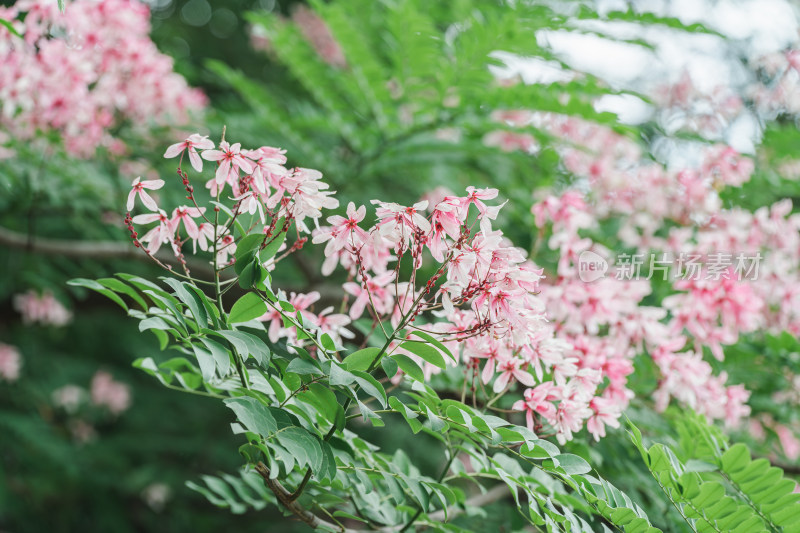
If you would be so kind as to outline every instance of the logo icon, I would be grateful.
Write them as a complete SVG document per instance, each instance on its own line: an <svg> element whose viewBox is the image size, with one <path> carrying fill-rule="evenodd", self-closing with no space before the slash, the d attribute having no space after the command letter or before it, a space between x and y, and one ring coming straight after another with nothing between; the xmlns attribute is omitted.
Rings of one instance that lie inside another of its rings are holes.
<svg viewBox="0 0 800 533"><path fill-rule="evenodd" d="M601 256L594 252L588 250L581 253L578 258L578 276L581 281L588 283L595 281L604 277L609 267L608 262Z"/></svg>

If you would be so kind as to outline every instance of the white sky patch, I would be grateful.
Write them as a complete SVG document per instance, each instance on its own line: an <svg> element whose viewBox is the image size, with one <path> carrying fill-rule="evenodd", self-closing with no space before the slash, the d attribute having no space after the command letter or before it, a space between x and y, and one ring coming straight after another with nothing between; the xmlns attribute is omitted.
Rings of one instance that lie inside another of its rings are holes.
<svg viewBox="0 0 800 533"><path fill-rule="evenodd" d="M725 142L740 153L755 154L756 143L761 141L761 128L757 119L753 114L748 111L739 115L735 121L726 129L725 136Z"/></svg>
<svg viewBox="0 0 800 533"><path fill-rule="evenodd" d="M595 5L601 15L613 11L646 12L665 17L673 17L688 25L699 23L725 37L699 32L687 32L661 24L639 24L635 22L572 19L575 30L541 30L535 35L539 45L549 49L566 64L578 71L594 75L615 89L651 94L654 89L676 83L687 72L696 90L709 96L727 88L739 94L755 81L752 73L742 62L742 57L755 58L796 46L800 37L798 17L799 7L788 0L596 0ZM491 56L505 63L504 67L490 67L495 75L504 78L518 76L527 84L567 81L573 77L556 62L520 56L506 52L494 52ZM595 109L615 113L621 123L638 124L654 119L671 121L662 125L667 132L680 127L680 116L657 118L653 107L633 94L605 95L595 102ZM753 154L762 134L760 120L751 110L744 110L716 137L743 153ZM652 148L655 157L671 166L694 163L699 158L703 143L664 138L655 142ZM652 45L652 50L639 44L614 41L620 39L640 39ZM585 31L606 34L608 39Z"/></svg>
<svg viewBox="0 0 800 533"><path fill-rule="evenodd" d="M525 57L503 51L496 51L489 54L493 58L503 62L505 66L489 65L490 71L497 77L504 79L518 76L527 84L551 84L557 82L569 81L574 77L573 73L564 70L558 62L550 61L535 57Z"/></svg>
<svg viewBox="0 0 800 533"><path fill-rule="evenodd" d="M711 3L706 0L677 0L669 4L670 14L690 22L699 22L732 38L750 41L749 46L751 53L763 54L779 50L787 46L798 39L798 23L795 12L790 3L784 0L753 0L718 2Z"/></svg>
<svg viewBox="0 0 800 533"><path fill-rule="evenodd" d="M594 105L595 110L599 112L611 112L616 114L620 123L631 124L641 124L651 119L654 112L654 108L637 96L629 94L623 94L619 95L604 95L597 100Z"/></svg>
<svg viewBox="0 0 800 533"><path fill-rule="evenodd" d="M643 47L617 42L591 35L559 30L560 31L539 31L536 36L540 46L548 47L576 69L602 78L613 86L627 86L636 78L645 72L654 59L653 52Z"/></svg>

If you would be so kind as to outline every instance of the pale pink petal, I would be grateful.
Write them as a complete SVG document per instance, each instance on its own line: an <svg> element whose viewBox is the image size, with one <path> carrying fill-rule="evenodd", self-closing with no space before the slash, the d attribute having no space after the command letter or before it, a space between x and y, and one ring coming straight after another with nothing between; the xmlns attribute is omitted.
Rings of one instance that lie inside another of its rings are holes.
<svg viewBox="0 0 800 533"><path fill-rule="evenodd" d="M141 182L141 186L146 189L155 190L160 189L165 184L164 180L159 179L157 180L150 180Z"/></svg>
<svg viewBox="0 0 800 533"><path fill-rule="evenodd" d="M202 172L202 160L200 156L194 148L189 148L189 157L191 165L197 172Z"/></svg>
<svg viewBox="0 0 800 533"><path fill-rule="evenodd" d="M152 197L148 195L148 193L143 190L140 193L140 197L144 205L152 211L157 211L159 210L158 206Z"/></svg>
<svg viewBox="0 0 800 533"><path fill-rule="evenodd" d="M186 141L174 144L168 147L164 154L164 158L173 158L181 154L186 147Z"/></svg>
<svg viewBox="0 0 800 533"><path fill-rule="evenodd" d="M503 372L496 380L493 386L493 390L495 393L499 393L504 390L508 383L510 378L510 372Z"/></svg>

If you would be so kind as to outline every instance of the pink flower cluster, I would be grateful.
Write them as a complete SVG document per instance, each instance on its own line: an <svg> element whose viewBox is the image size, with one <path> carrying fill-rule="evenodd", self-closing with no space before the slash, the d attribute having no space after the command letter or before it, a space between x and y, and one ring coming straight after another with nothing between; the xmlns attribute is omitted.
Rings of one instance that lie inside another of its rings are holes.
<svg viewBox="0 0 800 533"><path fill-rule="evenodd" d="M320 300L320 292L314 291L306 294L290 293L288 300L304 323L319 329L320 333L329 335L338 342L353 338L354 334L345 327L352 322L346 314L334 313L334 309L331 305L317 313L313 312L314 304ZM302 347L305 343L303 339L299 339L296 327L285 327L281 314L275 309L261 316L258 320L269 324L268 334L271 342L277 342L281 339L287 339L291 345Z"/></svg>
<svg viewBox="0 0 800 533"><path fill-rule="evenodd" d="M28 324L33 324L50 325L58 327L64 326L70 322L72 318L72 314L55 298L51 292L46 291L40 295L36 291L32 290L25 293L19 294L14 297L14 307L22 316L23 323Z"/></svg>
<svg viewBox="0 0 800 533"><path fill-rule="evenodd" d="M169 147L163 156L167 158L180 157L179 176L192 204L176 207L170 215L159 207L148 191L158 190L165 185L164 180L134 180L127 202L128 216L127 225L137 246L146 245L145 250L150 254L155 254L163 244L170 244L176 256L183 258L183 245L190 241L194 252L199 247L201 251L216 253L215 265L220 266L229 264L236 249L236 243L229 230L237 216L256 215L263 225L268 214L272 223L262 229L270 237L287 228L275 226L280 218L284 218L286 224L293 221L299 233L309 233L308 220L315 224L322 215L322 209L337 208L338 202L318 171L305 168L285 168L286 158L283 150L266 146L252 150L242 148L240 144L222 141L217 148L206 136L194 134L185 140ZM218 212L218 206L209 209L198 204L188 174L180 169L184 156L188 158L193 170L202 173L204 160L216 163L214 176L205 183L212 197L218 199L229 189L235 203L233 208L234 218L223 225L212 212ZM129 215L136 205L137 198L151 212L134 216ZM156 224L140 238L133 224ZM301 247L305 240L299 240L297 246Z"/></svg>
<svg viewBox="0 0 800 533"><path fill-rule="evenodd" d="M13 346L1 343L0 344L0 380L8 382L14 382L19 379L22 363L22 359L18 350Z"/></svg>
<svg viewBox="0 0 800 533"><path fill-rule="evenodd" d="M129 408L132 402L131 393L129 386L115 380L108 372L100 370L93 375L90 386L90 390L75 384L67 384L53 391L51 395L51 399L54 406L64 411L69 417L66 422L66 428L77 443L84 444L93 440L97 437L97 429L85 417L85 413L81 413L83 406L91 405L102 409L106 417L117 417Z"/></svg>
<svg viewBox="0 0 800 533"><path fill-rule="evenodd" d="M489 205L499 191L469 187L464 196L439 194L408 207L374 200L377 222L367 229L360 227L367 210L349 204L346 215L329 217L329 225L314 232L314 243L326 243L324 273L329 273L338 263L351 274L343 289L355 299L350 306L350 317L355 320L366 313L376 323L389 323L394 328L406 329L409 337L390 344L390 353L402 353L419 362L428 376L439 371L403 344L417 331L438 336L465 368L465 388L469 382L473 395L479 386L486 395L498 398L519 383L524 389L524 398L514 407L527 412L529 427L538 431L545 427L564 443L587 422L591 430L601 435L606 424L617 425L618 409L599 394L603 377L600 371L579 366L569 344L556 338L545 314L546 304L538 295L543 271L528 259L524 251L513 246L492 224L502 205ZM417 279L425 263L432 261L433 275L426 280ZM412 270L409 279L400 281L400 266L405 258Z"/></svg>
<svg viewBox="0 0 800 533"><path fill-rule="evenodd" d="M708 139L720 139L725 129L737 118L744 108L741 97L729 87L721 85L708 92L699 90L688 72L684 71L677 83L658 87L654 92L654 101L658 109L658 119L668 133L684 130L696 132Z"/></svg>
<svg viewBox="0 0 800 533"><path fill-rule="evenodd" d="M748 95L753 101L759 113L768 118L773 118L780 114L785 113L796 115L800 114L800 49L796 43L794 47L784 52L757 57L751 60L752 67L763 73L768 78L762 83L755 83L748 90Z"/></svg>
<svg viewBox="0 0 800 533"><path fill-rule="evenodd" d="M724 186L738 186L749 179L753 163L725 146L710 147L700 167L672 172L652 163L643 163L636 146L603 127L568 118L514 112L505 117L536 122L583 148L566 148L562 156L566 166L579 180L577 186L538 202L532 209L539 227L551 226L550 248L559 251L558 276L552 285L543 284L541 294L556 325L557 335L575 347L581 367L600 369L610 384L604 393L622 409L631 393L624 388L624 376L632 372L631 358L640 353L648 353L662 374L655 393L656 407L664 409L672 397L706 415L734 426L751 412L746 404L749 394L742 385L728 386L725 372L716 376L702 355L705 347L720 361L724 358L724 345L736 344L741 334L758 330L798 332L800 271L800 216L791 214L791 201L785 200L752 213L738 208L723 210L717 191ZM672 280L672 293L657 307L641 305L651 291L649 280L616 280L613 271L604 279L589 284L578 279L578 256L589 249L612 263L612 254L603 244L676 257L681 253L705 257L715 253L745 253L760 257L757 279L739 279L728 271L716 276ZM622 222L617 233L601 244L585 236L603 221L614 218Z"/></svg>
<svg viewBox="0 0 800 533"><path fill-rule="evenodd" d="M154 122L161 124L180 124L186 122L188 113L202 108L206 102L205 96L197 90L189 88L184 79L174 72L172 59L160 53L149 37L149 8L138 0L110 0L106 1L76 0L69 2L65 13L60 13L57 4L48 0L22 0L9 7L0 7L0 18L10 21L23 38L17 37L0 25L0 122L0 127L19 139L29 139L41 132L56 131L63 140L67 150L76 156L90 157L99 145L118 152L124 147L112 134L113 129L124 121L140 128L148 127Z"/></svg>
<svg viewBox="0 0 800 533"><path fill-rule="evenodd" d="M114 380L109 372L99 371L93 376L90 387L90 392L91 400L93 404L107 408L112 415L119 415L130 407L131 403L131 397L130 388L125 384Z"/></svg>

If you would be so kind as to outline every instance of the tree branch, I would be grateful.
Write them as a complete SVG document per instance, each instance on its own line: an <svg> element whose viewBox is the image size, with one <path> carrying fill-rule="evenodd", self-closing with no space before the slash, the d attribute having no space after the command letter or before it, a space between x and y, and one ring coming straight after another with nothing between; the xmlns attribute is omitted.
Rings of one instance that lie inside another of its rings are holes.
<svg viewBox="0 0 800 533"><path fill-rule="evenodd" d="M153 261L143 250L138 249L129 242L68 240L54 239L33 236L0 227L0 244L12 248L23 249L33 253L45 255L56 255L64 257L110 259L133 259L145 262ZM214 275L210 264L187 257L188 268L210 277ZM164 263L179 264L176 258L167 251L156 253L157 258Z"/></svg>
<svg viewBox="0 0 800 533"><path fill-rule="evenodd" d="M314 529L323 528L344 533L359 533L358 531L346 528L321 519L309 511L305 509L296 501L292 499L292 493L287 490L277 479L271 479L269 470L264 463L259 462L254 469L261 475L266 484L284 506L301 520Z"/></svg>
<svg viewBox="0 0 800 533"><path fill-rule="evenodd" d="M285 488L277 479L271 479L269 470L264 463L259 462L254 469L262 476L266 484L284 506L309 526L316 529L323 528L344 533L365 533L365 530L357 530L344 527L321 519L301 506L296 500L292 499L292 493ZM454 507L448 508L447 515L442 509L426 515L429 521L444 522L446 515L448 521L464 513L466 507L480 507L499 500L511 494L508 485L500 484L487 491L486 493L475 496L466 500L464 507ZM399 525L376 530L383 533L394 533L400 530L403 526Z"/></svg>
<svg viewBox="0 0 800 533"><path fill-rule="evenodd" d="M76 258L119 259L131 259L144 262L153 261L142 250L138 249L129 242L115 241L98 241L66 240L32 236L7 229L0 225L0 246L25 250L31 253ZM310 286L303 287L287 288L296 292L306 292L311 289L320 292L322 300L326 302L335 302L341 300L342 291L341 286L330 283L317 284L313 277L309 277ZM213 279L214 271L210 263L190 257L186 257L187 265L191 271L195 272L208 279ZM167 250L158 252L155 256L161 263L179 265L177 258ZM309 268L307 264L301 270ZM223 275L220 279L228 278Z"/></svg>

